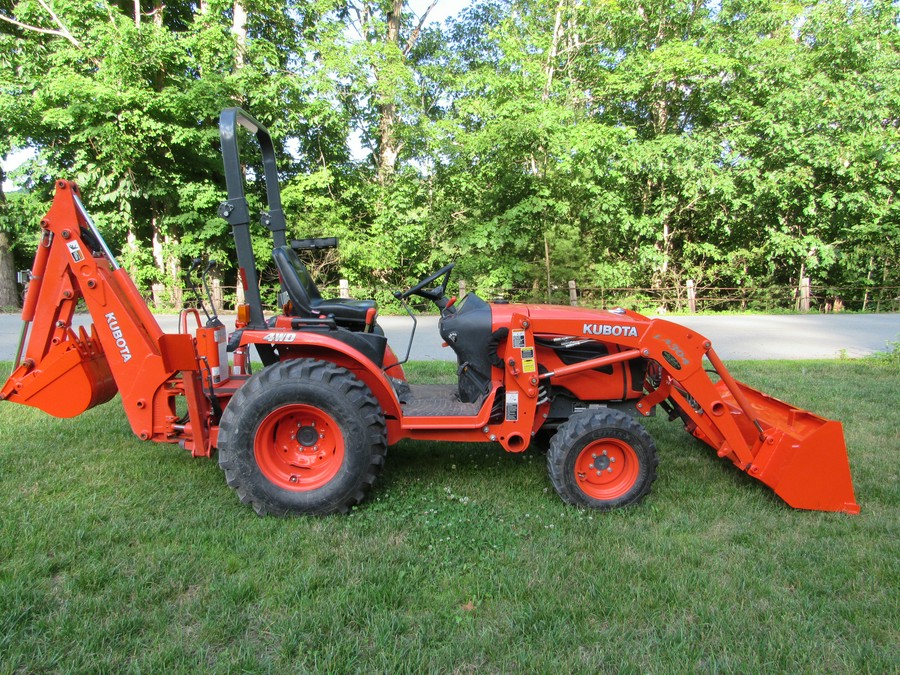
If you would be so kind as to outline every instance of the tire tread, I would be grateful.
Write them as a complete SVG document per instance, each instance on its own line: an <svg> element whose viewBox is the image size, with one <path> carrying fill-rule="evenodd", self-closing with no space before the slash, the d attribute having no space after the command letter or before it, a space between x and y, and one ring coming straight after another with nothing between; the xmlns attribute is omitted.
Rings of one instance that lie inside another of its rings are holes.
<svg viewBox="0 0 900 675"><path fill-rule="evenodd" d="M652 438L643 426L627 413L607 408L577 413L561 426L551 440L547 455L547 463L549 478L558 495L567 503L575 506L606 510L628 506L640 502L651 490L652 485L655 480L658 461L655 445ZM636 488L621 497L607 502L601 502L586 495L577 485L567 469L570 454L580 452L579 440L599 428L614 428L624 430L632 434L643 444L647 457L641 457L641 452L636 449L639 459L646 465L647 473L638 483Z"/></svg>
<svg viewBox="0 0 900 675"><path fill-rule="evenodd" d="M302 358L278 363L266 368L246 382L235 394L223 412L218 440L218 464L225 474L227 484L235 490L241 502L251 504L258 515L286 516L301 513L313 515L326 515L334 513L346 513L365 498L383 468L387 451L386 430L383 414L377 400L366 385L348 370L326 361ZM303 380L334 391L346 400L350 407L358 411L358 417L365 429L365 439L370 451L368 465L355 489L349 490L347 495L335 501L325 501L300 512L270 500L261 490L254 490L253 480L239 454L245 452L253 453L252 449L237 447L235 436L243 421L242 412L248 404L267 393L276 385Z"/></svg>

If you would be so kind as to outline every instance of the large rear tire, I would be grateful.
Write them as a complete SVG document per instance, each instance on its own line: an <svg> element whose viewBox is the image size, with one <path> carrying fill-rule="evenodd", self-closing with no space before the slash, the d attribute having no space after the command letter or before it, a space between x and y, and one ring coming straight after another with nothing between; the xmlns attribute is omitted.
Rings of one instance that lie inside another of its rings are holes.
<svg viewBox="0 0 900 675"><path fill-rule="evenodd" d="M364 498L382 468L386 452L385 424L378 402L367 387L350 372L329 362L307 359L296 359L273 364L249 379L235 394L222 415L218 439L219 465L224 470L228 485L235 489L242 503L251 503L258 515L325 514L344 513Z"/></svg>
<svg viewBox="0 0 900 675"><path fill-rule="evenodd" d="M657 457L654 442L643 426L626 413L610 409L580 412L561 425L551 441L547 457L549 475L554 488L564 501L577 506L605 510L627 506L639 502L649 493L656 476Z"/></svg>

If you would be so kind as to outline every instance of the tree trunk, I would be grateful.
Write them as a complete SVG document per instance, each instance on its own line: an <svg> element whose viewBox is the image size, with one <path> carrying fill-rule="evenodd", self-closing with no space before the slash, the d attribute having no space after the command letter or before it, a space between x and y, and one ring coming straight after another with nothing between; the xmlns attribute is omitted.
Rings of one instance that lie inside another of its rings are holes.
<svg viewBox="0 0 900 675"><path fill-rule="evenodd" d="M232 33L236 36L237 46L237 51L235 57L235 64L238 69L244 65L245 59L247 36L247 13L246 9L240 0L235 0L233 7L233 12Z"/></svg>
<svg viewBox="0 0 900 675"><path fill-rule="evenodd" d="M19 297L14 259L8 234L0 228L0 308L19 308ZM0 215L6 215L6 198L2 188L2 183L5 179L5 174L0 167Z"/></svg>
<svg viewBox="0 0 900 675"><path fill-rule="evenodd" d="M15 265L8 234L0 229L0 308L19 308L20 305Z"/></svg>
<svg viewBox="0 0 900 675"><path fill-rule="evenodd" d="M152 234L151 244L153 257L156 269L163 275L165 274L165 262L163 250L163 244L158 227L158 217L154 215L151 220ZM152 283L153 302L155 309L161 309L164 303L164 284L159 282Z"/></svg>
<svg viewBox="0 0 900 675"><path fill-rule="evenodd" d="M547 300L548 304L552 304L551 289L551 269L549 243L547 235L545 231L544 236L545 260L547 280Z"/></svg>
<svg viewBox="0 0 900 675"><path fill-rule="evenodd" d="M175 308L181 308L183 299L182 295L181 272L180 261L175 253L179 243L178 238L167 234L165 238L166 252L166 270L171 281L170 285L171 291L171 298Z"/></svg>
<svg viewBox="0 0 900 675"><path fill-rule="evenodd" d="M130 263L127 268L128 273L133 279L137 278L138 269L136 262L136 254L138 250L138 240L132 224L130 224L126 233L126 247L128 251Z"/></svg>
<svg viewBox="0 0 900 675"><path fill-rule="evenodd" d="M559 43L563 32L562 27L562 16L565 0L560 0L556 8L554 28L545 68L545 85L542 94L542 102L546 102L549 98L551 92L553 79L555 72L555 61L557 57Z"/></svg>
<svg viewBox="0 0 900 675"><path fill-rule="evenodd" d="M863 312L865 312L869 301L870 289L872 281L872 275L874 268L874 256L870 256L869 263L869 267L867 276L866 287L862 309Z"/></svg>
<svg viewBox="0 0 900 675"><path fill-rule="evenodd" d="M671 232L667 217L663 224L663 243L662 247L663 259L661 267L662 276L665 276L668 272L671 247Z"/></svg>
<svg viewBox="0 0 900 675"><path fill-rule="evenodd" d="M386 87L379 87L379 94L382 99L378 106L380 117L379 127L378 176L380 184L385 185L394 173L399 152L399 146L396 138L395 127L397 112L397 106L393 99L394 91L385 91ZM391 46L399 52L399 40L403 6L403 0L392 0L392 7L387 16L387 24L386 43L391 54Z"/></svg>

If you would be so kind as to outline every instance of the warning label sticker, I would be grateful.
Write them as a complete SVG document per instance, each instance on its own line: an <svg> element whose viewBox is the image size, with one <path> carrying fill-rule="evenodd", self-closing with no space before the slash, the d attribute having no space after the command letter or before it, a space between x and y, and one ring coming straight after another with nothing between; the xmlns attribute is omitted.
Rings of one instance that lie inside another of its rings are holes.
<svg viewBox="0 0 900 675"><path fill-rule="evenodd" d="M517 421L518 419L519 395L517 391L506 393L505 415L506 421Z"/></svg>
<svg viewBox="0 0 900 675"><path fill-rule="evenodd" d="M79 262L83 260L84 256L82 252L78 243L74 241L66 243L74 262Z"/></svg>
<svg viewBox="0 0 900 675"><path fill-rule="evenodd" d="M531 373L536 371L536 362L534 356L534 348L526 348L521 350L522 364L522 371L525 373Z"/></svg>
<svg viewBox="0 0 900 675"><path fill-rule="evenodd" d="M512 334L513 347L518 349L522 349L526 346L525 331L521 330L515 330Z"/></svg>

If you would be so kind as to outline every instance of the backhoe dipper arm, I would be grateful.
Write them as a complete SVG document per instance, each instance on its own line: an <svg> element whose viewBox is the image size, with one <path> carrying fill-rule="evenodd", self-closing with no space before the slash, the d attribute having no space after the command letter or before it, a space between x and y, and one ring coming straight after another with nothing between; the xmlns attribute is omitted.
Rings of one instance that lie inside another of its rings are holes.
<svg viewBox="0 0 900 675"><path fill-rule="evenodd" d="M82 206L76 184L58 180L52 206L41 223L42 234L22 315L24 322L33 322L30 332L23 331L25 359L17 365L0 392L0 398L33 406L59 417L72 417L110 399L119 389L124 407L134 432L143 439L167 440L172 434L174 389L194 390L188 398L193 420L203 419L206 413L196 405L203 393L199 388L199 364L191 335L165 335L125 270L120 268ZM77 334L70 326L78 301L83 298L94 322L89 335L82 328ZM184 371L184 378L174 378L178 371Z"/></svg>
<svg viewBox="0 0 900 675"><path fill-rule="evenodd" d="M689 432L716 450L718 456L729 459L738 468L768 485L792 507L858 513L859 507L855 501L843 433L840 422L826 420L776 399L734 380L705 337L680 325L657 319L649 319L633 312L610 313L608 321L595 323L572 320L532 321L534 332L538 334L575 335L620 345L622 351L582 362L542 374L541 379L560 381L570 374L638 358L646 359L659 365L659 381L645 383L645 394L635 406L642 415L649 415L655 405L668 401L676 407ZM720 378L715 383L704 368L704 356ZM531 321L521 315L519 321Z"/></svg>

